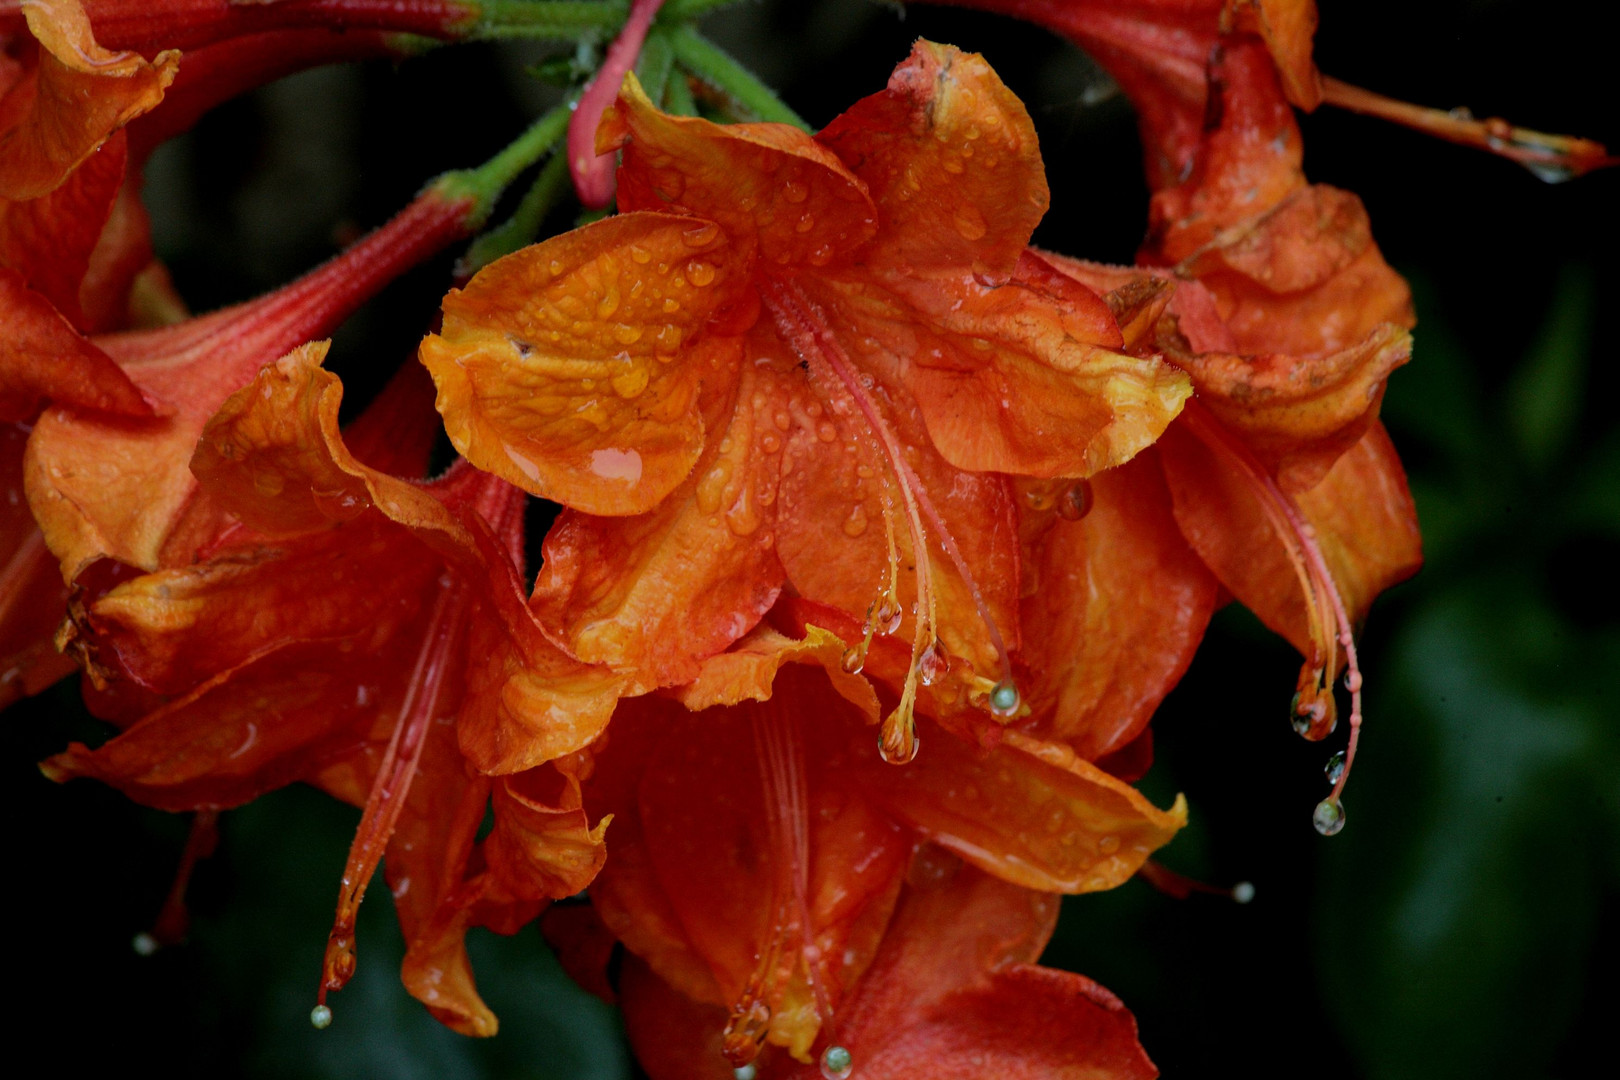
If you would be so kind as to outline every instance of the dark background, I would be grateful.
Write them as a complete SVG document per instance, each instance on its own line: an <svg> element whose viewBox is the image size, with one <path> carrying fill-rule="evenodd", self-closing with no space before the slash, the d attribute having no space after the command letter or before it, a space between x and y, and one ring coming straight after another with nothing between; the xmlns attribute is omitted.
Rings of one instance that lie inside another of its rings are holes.
<svg viewBox="0 0 1620 1080"><path fill-rule="evenodd" d="M1240 609L1222 612L1191 671L1155 720L1159 760L1143 785L1160 804L1185 791L1193 823L1162 855L1167 865L1214 882L1254 881L1254 903L1167 899L1136 880L1111 893L1071 899L1046 962L1086 972L1123 996L1166 1075L1200 1075L1218 1065L1260 1076L1481 1078L1585 1075L1608 1055L1620 945L1620 744L1611 684L1620 672L1620 426L1614 418L1615 352L1598 319L1615 286L1617 173L1549 187L1514 165L1366 119L1326 111L1304 119L1309 176L1361 194L1387 258L1414 282L1420 319L1414 363L1393 375L1384 410L1417 495L1429 565L1374 606L1363 643L1368 720L1341 835L1324 840L1308 824L1330 748L1300 741L1285 722L1297 658ZM533 928L507 940L476 931L471 944L481 987L504 1023L499 1038L476 1043L440 1029L398 984L399 936L383 890L363 909L358 977L333 1003L337 1021L324 1033L306 1022L355 811L296 787L224 816L222 850L196 873L191 942L143 959L129 948L166 893L186 826L87 782L55 787L32 764L72 740L104 738L67 682L5 715L0 789L12 824L16 1007L7 1028L69 1070L145 1065L176 1075L609 1078L631 1075L613 1013L566 983ZM220 109L153 161L147 191L159 249L192 307L203 310L271 288L327 256L343 237L381 222L438 171L482 162L555 96L521 74L537 51L469 45L413 59L307 73ZM746 5L711 16L706 30L746 60L816 127L883 82L917 35L980 50L1027 103L1041 132L1055 206L1035 240L1070 254L1126 263L1143 233L1145 198L1130 110L1072 47L1041 31L975 12L837 2ZM1610 44L1584 5L1452 0L1424 4L1323 2L1317 57L1324 72L1395 96L1620 144ZM448 280L448 257L405 279L341 331L333 362L360 397L410 354Z"/></svg>

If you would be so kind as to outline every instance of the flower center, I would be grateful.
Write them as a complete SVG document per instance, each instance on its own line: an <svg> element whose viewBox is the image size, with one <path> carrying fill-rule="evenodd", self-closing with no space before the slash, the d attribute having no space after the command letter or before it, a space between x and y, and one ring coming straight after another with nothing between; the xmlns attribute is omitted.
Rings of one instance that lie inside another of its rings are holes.
<svg viewBox="0 0 1620 1080"><path fill-rule="evenodd" d="M943 660L936 632L935 590L928 544L931 528L933 537L964 582L999 659L1001 678L989 695L989 709L1000 718L1015 716L1022 704L1003 637L956 542L916 474L905 459L899 439L828 324L826 317L796 284L768 278L760 284L761 298L787 343L823 384L840 393L865 422L865 435L875 458L882 462L890 482L879 486L888 543L888 566L878 599L869 608L862 641L845 654L845 670L859 671L875 633L891 634L900 628L904 613L898 598L899 554L896 539L897 513L895 495L896 490L913 554L916 598L912 656L898 706L884 719L879 736L879 751L887 762L904 763L913 759L918 749L914 713L918 682L929 683Z"/></svg>

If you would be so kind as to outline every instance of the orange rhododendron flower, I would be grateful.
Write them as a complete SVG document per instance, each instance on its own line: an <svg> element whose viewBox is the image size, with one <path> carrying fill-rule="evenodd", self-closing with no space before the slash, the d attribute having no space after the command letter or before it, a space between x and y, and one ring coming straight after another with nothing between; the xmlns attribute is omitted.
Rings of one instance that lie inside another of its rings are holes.
<svg viewBox="0 0 1620 1080"><path fill-rule="evenodd" d="M1307 3L1051 3L978 4L1023 15L1070 33L1117 76L1138 107L1154 185L1149 237L1138 259L1149 271L1102 267L1048 255L1049 262L1099 291L1117 311L1132 305L1146 316L1125 324L1127 350L1166 357L1189 373L1199 397L1134 468L1164 475L1098 496L1099 505L1115 502L1113 526L1168 588L1167 604L1132 588L1130 575L1098 573L1120 557L1110 545L1081 545L1074 527L1039 533L1026 516L1024 532L1037 537L1027 604L1044 608L1046 632L1025 660L1062 703L1044 731L1072 731L1094 701L1118 705L1120 691L1144 691L1110 723L1087 725L1081 744L1089 755L1114 753L1145 724L1152 706L1184 668L1215 600L1209 574L1305 654L1295 704L1295 726L1312 738L1324 737L1337 722L1332 685L1347 664L1353 728L1359 723L1359 678L1351 633L1378 592L1414 572L1421 559L1415 513L1396 454L1375 420L1386 378L1410 356L1410 290L1377 252L1362 203L1351 193L1305 182L1298 128L1290 104L1314 105L1315 72L1308 55L1315 10ZM1157 642L1158 667L1114 682L1107 641ZM1163 308L1146 308L1136 297L1173 286Z"/></svg>
<svg viewBox="0 0 1620 1080"><path fill-rule="evenodd" d="M232 807L294 780L307 780L366 809L345 871L321 991L342 987L354 969L354 913L382 855L407 939L405 983L444 1023L469 1034L493 1034L496 1021L475 992L461 936L470 924L511 932L534 916L544 900L580 891L601 865L603 822L591 827L579 801L579 762L569 760L493 781L464 765L453 724L483 724L501 713L502 685L515 667L561 681L581 665L558 654L528 617L516 564L521 559L523 494L498 479L460 465L430 485L396 479L386 468L420 475L432 432L426 387L406 378L369 409L344 443L336 428L342 386L320 367L325 345L303 346L265 369L209 422L191 465L205 493L239 521L213 538L194 565L136 577L115 586L78 615L74 643L103 689L89 696L92 708L124 731L96 751L77 744L43 766L57 780L86 775L110 783L141 803L172 810ZM493 798L496 828L481 844L474 839Z"/></svg>
<svg viewBox="0 0 1620 1080"><path fill-rule="evenodd" d="M806 1062L814 1047L841 1043L876 1055L897 1033L884 1021L859 1034L887 974L871 976L918 841L926 838L999 878L1025 888L1073 893L1111 888L1127 878L1186 821L1184 803L1158 811L1133 789L1060 746L1009 731L988 748L957 731L948 719L924 721L925 751L903 768L884 763L869 737L881 711L873 685L842 667L843 643L831 633L809 625L799 640L762 626L727 653L711 659L675 701L657 695L623 702L595 753L595 771L584 787L587 804L614 816L609 858L590 895L606 926L666 984L693 1000L728 1008L723 1044L715 1039L721 1022L682 1041L689 1050L722 1048L735 1067L751 1062L767 1040ZM879 641L872 653L897 652L886 663L906 663L899 642ZM1032 931L1033 959L1048 930ZM1022 898L1051 915L1051 900ZM984 973L973 967L956 975L970 982Z"/></svg>
<svg viewBox="0 0 1620 1080"><path fill-rule="evenodd" d="M1184 375L1156 359L1127 357L1114 312L1024 247L1048 200L1029 116L980 57L921 42L883 92L863 100L814 138L778 124L719 125L659 113L631 79L603 126L603 146L623 145L618 216L532 247L490 266L444 301L444 328L422 345L451 439L473 462L568 508L549 537L533 604L550 631L578 659L631 673L642 688L683 683L760 619L786 583L801 596L869 617L849 663L858 669L870 638L909 627L913 646L899 706L884 724L885 751L899 761L912 755L911 708L922 671L955 655L981 675L1011 676L1009 654L1017 648L1018 542L1011 476L1079 479L1126 461L1158 436L1189 393Z"/></svg>
<svg viewBox="0 0 1620 1080"><path fill-rule="evenodd" d="M1115 996L1082 975L1035 966L1058 915L1055 897L1004 883L938 850L925 847L913 856L881 938L869 947L870 960L848 986L835 1037L814 1065L768 1048L755 1067L760 1080L810 1080L851 1075L878 1080L953 1080L992 1076L1018 1080L1079 1075L1104 1080L1146 1080L1159 1075L1138 1042L1134 1019ZM634 956L622 966L619 995L628 1034L640 1062L654 1080L727 1080L734 1075L720 1054L722 1010L683 993Z"/></svg>

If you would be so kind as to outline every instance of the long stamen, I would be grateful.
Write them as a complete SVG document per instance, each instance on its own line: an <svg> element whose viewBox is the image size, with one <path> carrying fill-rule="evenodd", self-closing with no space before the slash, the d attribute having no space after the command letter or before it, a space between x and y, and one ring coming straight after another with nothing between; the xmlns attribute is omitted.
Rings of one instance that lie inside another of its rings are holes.
<svg viewBox="0 0 1620 1080"><path fill-rule="evenodd" d="M358 910L371 879L393 833L418 766L432 721L438 712L439 700L453 647L458 641L468 598L466 588L454 580L441 588L429 619L430 635L419 651L399 717L379 767L342 876L336 914L323 961L322 980L311 1019L316 1027L326 1027L332 1019L326 1000L328 991L341 990L355 970L354 928Z"/></svg>
<svg viewBox="0 0 1620 1080"><path fill-rule="evenodd" d="M1226 455L1257 494L1262 508L1288 554L1301 583L1311 624L1321 629L1327 620L1327 633L1321 636L1332 656L1312 656L1305 666L1326 665L1325 708L1330 707L1337 658L1334 643L1345 651L1346 668L1345 683L1351 697L1350 732L1341 768L1334 769L1332 793L1318 805L1313 820L1319 832L1330 835L1341 830L1345 818L1341 798L1354 760L1362 724L1362 678L1350 617L1317 540L1314 527L1307 521L1293 500L1283 492L1247 447L1239 442L1197 401L1189 401L1182 414L1190 429L1207 445Z"/></svg>
<svg viewBox="0 0 1620 1080"><path fill-rule="evenodd" d="M1515 161L1546 182L1561 182L1620 163L1620 157L1609 154L1604 145L1587 139L1548 134L1515 126L1500 118L1476 119L1465 109L1446 111L1409 104L1326 76L1322 81L1323 102L1351 111L1397 123L1458 144L1476 147Z"/></svg>
<svg viewBox="0 0 1620 1080"><path fill-rule="evenodd" d="M878 746L886 760L903 763L914 758L917 748L913 710L921 674L937 653L936 604L923 517L933 527L941 545L966 584L998 655L1003 678L990 693L990 709L1001 717L1016 715L1020 702L1004 640L959 549L916 474L906 462L897 436L883 419L878 406L812 301L796 285L772 280L762 288L763 298L792 347L807 363L831 376L866 422L868 433L876 440L901 493L913 550L917 595L916 626L911 661L898 706L884 721Z"/></svg>
<svg viewBox="0 0 1620 1080"><path fill-rule="evenodd" d="M774 699L752 708L751 723L776 872L772 902L774 924L769 942L743 994L733 1006L723 1042L723 1052L735 1069L752 1063L769 1031L773 1008L771 998L778 998L802 960L806 981L814 995L822 1031L830 1032L833 1014L819 948L815 943L809 903L809 875L810 865L807 782L803 769L803 747L797 719ZM791 942L796 934L799 940L796 949Z"/></svg>

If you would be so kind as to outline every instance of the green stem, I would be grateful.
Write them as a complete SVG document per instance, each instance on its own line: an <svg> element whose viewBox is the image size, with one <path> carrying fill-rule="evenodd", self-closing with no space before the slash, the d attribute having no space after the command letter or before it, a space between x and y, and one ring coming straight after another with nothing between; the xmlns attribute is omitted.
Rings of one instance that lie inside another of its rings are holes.
<svg viewBox="0 0 1620 1080"><path fill-rule="evenodd" d="M788 124L809 132L808 124L780 100L773 91L734 59L689 26L682 26L671 33L677 62L710 86L727 97L744 117Z"/></svg>
<svg viewBox="0 0 1620 1080"><path fill-rule="evenodd" d="M554 156L547 162L515 211L504 223L480 236L469 248L457 268L457 277L468 277L493 261L533 243L547 215L567 189L569 178L566 157L560 154Z"/></svg>
<svg viewBox="0 0 1620 1080"><path fill-rule="evenodd" d="M595 3L584 0L482 0L480 15L467 31L466 39L483 40L514 37L538 40L573 40L600 32L615 32L623 25L628 13L627 0L601 0Z"/></svg>
<svg viewBox="0 0 1620 1080"><path fill-rule="evenodd" d="M674 50L667 31L655 26L646 39L639 60L637 74L649 98L655 102L662 102L674 65Z"/></svg>
<svg viewBox="0 0 1620 1080"><path fill-rule="evenodd" d="M698 114L697 104L693 97L684 71L676 70L668 81L662 103L664 110L672 115L694 116Z"/></svg>
<svg viewBox="0 0 1620 1080"><path fill-rule="evenodd" d="M741 2L741 0L668 0L661 11L659 19L670 22L681 22L699 18L715 10Z"/></svg>
<svg viewBox="0 0 1620 1080"><path fill-rule="evenodd" d="M433 184L450 198L471 198L476 204L470 219L470 227L476 229L486 221L499 197L515 178L553 148L566 135L571 111L566 104L555 108L538 119L517 139L485 164L474 169L454 171L443 175Z"/></svg>

